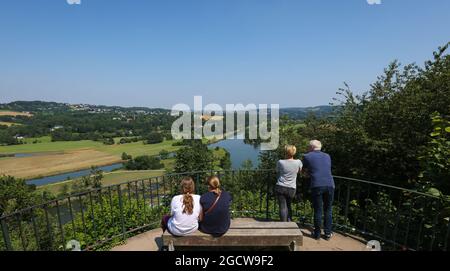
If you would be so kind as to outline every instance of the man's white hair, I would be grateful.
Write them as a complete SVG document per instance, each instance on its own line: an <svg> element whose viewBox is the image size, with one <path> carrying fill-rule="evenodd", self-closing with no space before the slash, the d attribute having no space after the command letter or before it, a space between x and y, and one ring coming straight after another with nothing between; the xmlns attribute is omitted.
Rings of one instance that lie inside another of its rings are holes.
<svg viewBox="0 0 450 271"><path fill-rule="evenodd" d="M314 150L321 150L322 146L322 143L320 141L316 140L311 140L309 143L310 147Z"/></svg>

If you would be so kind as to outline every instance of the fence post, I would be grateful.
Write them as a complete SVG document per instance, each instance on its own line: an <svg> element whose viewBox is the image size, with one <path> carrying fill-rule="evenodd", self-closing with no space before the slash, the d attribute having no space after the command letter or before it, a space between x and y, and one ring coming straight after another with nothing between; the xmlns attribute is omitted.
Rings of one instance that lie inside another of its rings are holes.
<svg viewBox="0 0 450 271"><path fill-rule="evenodd" d="M445 236L444 247L444 251L447 251L448 241L450 233L450 219L447 224L447 231Z"/></svg>
<svg viewBox="0 0 450 271"><path fill-rule="evenodd" d="M266 182L267 187L266 194L266 220L270 219L269 218L269 193L270 191L269 180L267 177Z"/></svg>
<svg viewBox="0 0 450 271"><path fill-rule="evenodd" d="M433 249L434 244L436 236L436 229L438 222L438 218L440 213L439 210L439 201L437 201L436 206L437 204L436 210L436 214L434 218L432 227L433 229L432 238L431 238L429 250L432 251ZM431 207L431 210L433 210L433 207Z"/></svg>
<svg viewBox="0 0 450 271"><path fill-rule="evenodd" d="M5 241L6 246L6 250L8 251L12 251L13 250L9 234L7 225L6 224L4 220L6 219L1 219L1 225L3 237Z"/></svg>
<svg viewBox="0 0 450 271"><path fill-rule="evenodd" d="M347 227L348 221L348 211L349 207L350 193L350 186L347 182L346 186L347 185L346 203L345 207L344 216L345 221L344 223Z"/></svg>
<svg viewBox="0 0 450 271"><path fill-rule="evenodd" d="M123 213L123 206L122 197L122 193L120 185L119 184L118 188L119 204L121 220L122 236L123 241L125 238L125 229Z"/></svg>
<svg viewBox="0 0 450 271"><path fill-rule="evenodd" d="M65 236L62 222L61 217L59 203L57 199L56 202L57 214L58 224L61 236L62 247L64 247L65 243Z"/></svg>
<svg viewBox="0 0 450 271"><path fill-rule="evenodd" d="M53 251L53 242L54 240L53 233L50 222L48 212L48 207L46 203L44 206L45 218L46 222L47 232L49 236L50 243L50 247Z"/></svg>

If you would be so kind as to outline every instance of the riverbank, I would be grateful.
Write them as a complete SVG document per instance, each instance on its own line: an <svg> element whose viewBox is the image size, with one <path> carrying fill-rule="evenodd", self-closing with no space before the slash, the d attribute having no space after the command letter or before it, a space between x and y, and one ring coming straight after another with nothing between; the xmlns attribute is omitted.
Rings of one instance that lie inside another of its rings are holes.
<svg viewBox="0 0 450 271"><path fill-rule="evenodd" d="M138 171L118 170L119 171L108 172L103 174L102 186L108 186L135 180L146 179L153 177L161 176L165 174L167 170L142 170ZM36 187L38 191L45 191L49 192L54 195L56 195L64 190L64 186L67 186L69 194L70 192L70 187L76 179L74 180L68 180L46 185Z"/></svg>
<svg viewBox="0 0 450 271"><path fill-rule="evenodd" d="M39 178L26 180L27 184L30 184L38 186L46 185L61 182L67 180L71 180L80 178L91 174L92 167L90 168L77 171L74 171L67 173L43 177ZM96 167L97 169L102 171L103 172L109 172L120 169L123 167L123 163L116 163L111 165L105 166Z"/></svg>
<svg viewBox="0 0 450 271"><path fill-rule="evenodd" d="M5 155L18 153L25 154L32 154L39 153L39 155L34 155L23 157L6 157L0 158L0 174L9 175L19 178L29 179L33 179L61 174L87 169L93 165L98 166L106 166L122 162L121 157L123 151L134 157L141 155L158 155L161 150L165 150L171 152L178 150L181 146L173 146L174 140L169 140L155 144L143 144L143 141L123 144L106 145L102 143L89 140L77 141L73 141L51 142L49 136L35 139L28 139L27 144L10 146L0 146L0 153ZM32 144L31 140L36 140L40 143Z"/></svg>

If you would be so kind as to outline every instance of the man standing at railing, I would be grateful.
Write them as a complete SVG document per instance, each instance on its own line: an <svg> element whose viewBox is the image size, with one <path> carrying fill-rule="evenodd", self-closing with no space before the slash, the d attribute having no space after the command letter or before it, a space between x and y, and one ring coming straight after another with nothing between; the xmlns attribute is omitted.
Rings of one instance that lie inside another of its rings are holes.
<svg viewBox="0 0 450 271"><path fill-rule="evenodd" d="M310 186L311 190L314 213L314 231L313 236L317 241L321 236L321 231L322 217L324 212L324 227L325 239L328 240L332 237L332 206L335 186L331 171L331 159L329 155L321 151L322 145L320 141L316 140L311 140L309 144L309 152L304 155L303 163L304 167L310 176L311 180Z"/></svg>

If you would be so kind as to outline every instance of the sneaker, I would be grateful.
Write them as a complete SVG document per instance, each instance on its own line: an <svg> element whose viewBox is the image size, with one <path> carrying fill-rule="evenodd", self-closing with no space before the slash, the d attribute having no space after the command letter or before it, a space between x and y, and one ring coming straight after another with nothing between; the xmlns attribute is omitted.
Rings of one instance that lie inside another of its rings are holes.
<svg viewBox="0 0 450 271"><path fill-rule="evenodd" d="M328 241L333 237L333 233L329 233L331 234L326 234L324 238L324 239Z"/></svg>
<svg viewBox="0 0 450 271"><path fill-rule="evenodd" d="M316 240L320 240L321 236L319 232L319 234L313 233L312 236L312 238Z"/></svg>

